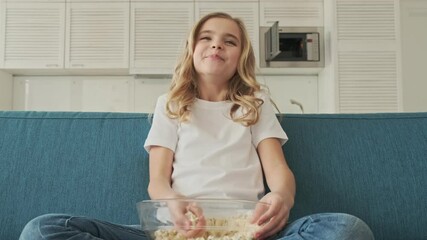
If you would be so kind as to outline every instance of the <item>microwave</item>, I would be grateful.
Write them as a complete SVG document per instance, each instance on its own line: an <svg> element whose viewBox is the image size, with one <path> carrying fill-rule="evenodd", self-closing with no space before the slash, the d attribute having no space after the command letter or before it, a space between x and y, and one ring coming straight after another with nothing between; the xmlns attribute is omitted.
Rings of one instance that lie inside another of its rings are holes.
<svg viewBox="0 0 427 240"><path fill-rule="evenodd" d="M272 27L260 27L260 68L285 68L289 67L302 68L315 68L324 67L324 35L322 27L279 27L278 22L275 22Z"/></svg>

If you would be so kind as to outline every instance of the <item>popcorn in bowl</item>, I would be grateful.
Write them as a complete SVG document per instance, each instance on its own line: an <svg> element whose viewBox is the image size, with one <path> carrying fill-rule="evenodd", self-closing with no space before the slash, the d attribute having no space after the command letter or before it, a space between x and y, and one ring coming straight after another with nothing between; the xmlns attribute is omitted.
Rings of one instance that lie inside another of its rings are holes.
<svg viewBox="0 0 427 240"><path fill-rule="evenodd" d="M163 200L149 200L138 203L137 207L142 229L146 231L153 240L252 240L256 231L261 227L250 223L250 219L255 208L263 207L266 210L269 206L268 204L259 202L240 200L212 199L165 199ZM179 226L174 219L176 206L182 207L182 216L189 220L192 225L186 228L198 234L189 236L184 228ZM198 208L199 216L191 209Z"/></svg>

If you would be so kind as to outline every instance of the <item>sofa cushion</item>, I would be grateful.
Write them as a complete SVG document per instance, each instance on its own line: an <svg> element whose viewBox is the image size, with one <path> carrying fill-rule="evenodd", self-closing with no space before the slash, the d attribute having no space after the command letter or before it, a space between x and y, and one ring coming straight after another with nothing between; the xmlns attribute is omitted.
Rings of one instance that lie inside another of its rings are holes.
<svg viewBox="0 0 427 240"><path fill-rule="evenodd" d="M17 239L25 223L36 216L47 213L65 213L88 216L123 224L134 224L138 222L135 203L148 197L146 190L148 182L148 156L143 147L145 139L150 127L149 116L145 114L129 113L21 112L0 112L0 227L0 239ZM296 177L297 191L295 206L291 212L291 220L310 214L321 212L344 212L358 216L370 225L377 239L427 239L427 173L427 113L386 113L382 114L297 114L279 115L280 121L290 140L283 146L288 163Z"/></svg>
<svg viewBox="0 0 427 240"><path fill-rule="evenodd" d="M291 215L292 219L318 212L343 212L352 214L361 218L370 225L377 239L427 239L427 113L385 113L383 114L344 114L282 115L282 125L289 137L289 141L283 147L289 164L296 177L297 188L296 203Z"/></svg>
<svg viewBox="0 0 427 240"><path fill-rule="evenodd" d="M135 205L137 201L148 198L146 191L148 180L147 171L148 167L147 154L143 147L144 142L150 126L146 114L116 113L81 113L59 112L1 112L0 117L0 200L0 239L17 239L24 225L32 218L45 213L66 213L90 216L125 224L138 223Z"/></svg>

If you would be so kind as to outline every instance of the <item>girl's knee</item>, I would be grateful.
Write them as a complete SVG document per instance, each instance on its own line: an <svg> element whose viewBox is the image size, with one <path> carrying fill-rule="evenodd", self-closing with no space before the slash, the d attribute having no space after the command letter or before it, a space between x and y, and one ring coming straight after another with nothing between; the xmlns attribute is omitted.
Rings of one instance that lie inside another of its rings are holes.
<svg viewBox="0 0 427 240"><path fill-rule="evenodd" d="M349 214L341 213L334 213L333 215L337 218L336 224L340 226L342 228L340 232L344 235L342 239L366 240L373 240L374 236L370 228L364 221L357 217Z"/></svg>
<svg viewBox="0 0 427 240"><path fill-rule="evenodd" d="M49 229L63 226L65 222L65 221L70 217L66 215L54 214L46 214L37 217L31 220L26 224L21 233L19 240L25 240L30 239L34 240L41 239L46 239L45 236L49 230Z"/></svg>
<svg viewBox="0 0 427 240"><path fill-rule="evenodd" d="M321 239L329 239L352 240L373 240L374 238L373 234L371 230L367 224L362 220L355 216L349 214L343 213L321 213L317 214L311 215L306 218L301 226L301 234L309 236L315 236Z"/></svg>

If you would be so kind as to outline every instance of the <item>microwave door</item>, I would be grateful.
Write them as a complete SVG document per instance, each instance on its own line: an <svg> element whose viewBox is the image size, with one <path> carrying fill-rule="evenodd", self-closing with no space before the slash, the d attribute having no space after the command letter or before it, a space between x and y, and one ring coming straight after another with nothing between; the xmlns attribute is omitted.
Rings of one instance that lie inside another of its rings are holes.
<svg viewBox="0 0 427 240"><path fill-rule="evenodd" d="M265 51L265 58L267 62L272 60L282 52L280 52L279 33L279 25L278 27L279 22L277 20L268 30L265 34Z"/></svg>

